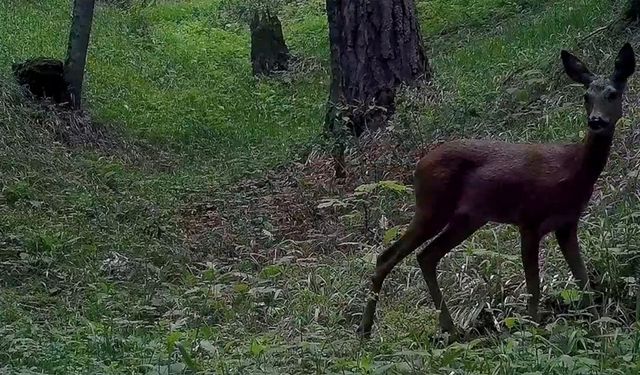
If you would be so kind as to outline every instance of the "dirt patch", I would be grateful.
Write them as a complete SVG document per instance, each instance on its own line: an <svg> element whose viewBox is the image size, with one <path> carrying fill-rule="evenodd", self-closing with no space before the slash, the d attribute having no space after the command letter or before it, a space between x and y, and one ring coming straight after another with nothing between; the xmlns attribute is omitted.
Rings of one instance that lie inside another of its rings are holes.
<svg viewBox="0 0 640 375"><path fill-rule="evenodd" d="M379 235L378 230L392 225L385 219L383 225L378 225L381 218L376 209L355 198L355 190L359 186L385 180L396 181L402 184L411 184L415 165L426 150L403 148L402 135L392 129L364 138L347 150L346 160L348 176L345 180L335 180L333 159L330 153L322 151L313 151L304 163L296 163L268 172L264 177L243 181L230 191L221 193L214 199L204 202L198 202L186 208L183 213L183 222L187 235L186 241L197 257L234 257L247 252L268 256L287 243L294 243L301 256L307 256L313 253L333 251L344 243L369 242ZM399 217L406 217L410 210L406 205L398 204L398 209L406 212ZM409 193L401 198L409 202L413 200Z"/></svg>

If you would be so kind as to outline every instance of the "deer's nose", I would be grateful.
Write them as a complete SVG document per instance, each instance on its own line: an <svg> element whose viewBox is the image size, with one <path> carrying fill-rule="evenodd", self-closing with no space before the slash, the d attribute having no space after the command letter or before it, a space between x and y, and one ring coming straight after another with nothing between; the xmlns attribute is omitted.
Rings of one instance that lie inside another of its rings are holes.
<svg viewBox="0 0 640 375"><path fill-rule="evenodd" d="M601 116L597 115L594 116L589 116L588 121L588 125L591 129L596 130L598 130L608 126L610 122Z"/></svg>

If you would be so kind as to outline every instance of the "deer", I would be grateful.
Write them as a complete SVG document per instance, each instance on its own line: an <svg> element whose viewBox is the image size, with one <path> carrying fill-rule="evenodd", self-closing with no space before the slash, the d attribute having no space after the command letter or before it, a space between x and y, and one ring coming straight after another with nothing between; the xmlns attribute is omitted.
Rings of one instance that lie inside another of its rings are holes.
<svg viewBox="0 0 640 375"><path fill-rule="evenodd" d="M583 142L574 144L550 144L510 143L488 140L459 139L443 143L428 152L418 163L414 173L415 212L408 227L399 240L378 255L368 298L357 333L362 337L370 337L378 299L384 280L396 265L418 248L427 243L417 255L417 260L430 295L439 313L439 325L442 331L455 335L457 331L437 281L437 265L442 258L487 223L516 225L519 230L521 253L527 293L527 312L533 321L538 321L538 306L541 298L538 260L540 242L547 234L554 232L558 245L578 286L584 291L582 304L586 304L590 288L588 275L578 241L578 222L593 193L594 186L607 163L612 145L615 127L623 112L623 100L628 78L635 72L635 54L630 44L626 43L619 51L615 61L613 73L609 76L594 75L581 60L564 49L560 54L564 70L570 79L584 86L584 107L586 111L587 133ZM597 311L591 302L589 312L597 317Z"/></svg>

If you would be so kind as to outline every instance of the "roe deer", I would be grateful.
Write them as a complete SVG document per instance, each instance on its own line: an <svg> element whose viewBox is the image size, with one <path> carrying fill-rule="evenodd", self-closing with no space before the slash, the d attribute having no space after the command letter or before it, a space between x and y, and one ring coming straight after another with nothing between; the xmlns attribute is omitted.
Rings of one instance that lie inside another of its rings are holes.
<svg viewBox="0 0 640 375"><path fill-rule="evenodd" d="M419 161L415 173L415 187L416 209L413 219L407 230L397 242L378 256L375 272L372 278L372 290L357 333L366 337L371 332L378 296L385 278L396 264L428 240L434 238L417 256L422 273L436 307L440 310L439 323L443 331L454 332L454 326L437 281L436 267L441 258L488 222L513 224L519 227L521 239L521 252L528 294L528 314L537 321L540 288L538 258L539 242L547 233L554 232L564 257L579 286L588 289L588 275L580 253L577 235L578 221L592 194L594 185L606 164L612 143L615 125L622 115L622 99L627 80L635 71L635 55L630 43L626 43L616 57L614 73L608 78L593 75L577 57L563 50L561 56L565 71L571 79L585 86L584 104L587 114L588 134L583 143L563 145L559 144L517 144L480 140L461 140L445 143L434 149ZM591 312L597 315L597 311L592 307Z"/></svg>

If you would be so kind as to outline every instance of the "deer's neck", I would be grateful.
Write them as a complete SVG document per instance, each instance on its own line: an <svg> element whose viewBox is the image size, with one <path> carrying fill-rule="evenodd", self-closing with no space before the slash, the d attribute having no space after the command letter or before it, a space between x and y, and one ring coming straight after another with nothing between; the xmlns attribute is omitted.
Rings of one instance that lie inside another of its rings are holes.
<svg viewBox="0 0 640 375"><path fill-rule="evenodd" d="M597 180L607 163L609 156L613 139L613 131L609 134L596 134L589 132L584 142L584 156L582 162L583 164L581 169L587 178L593 183Z"/></svg>

